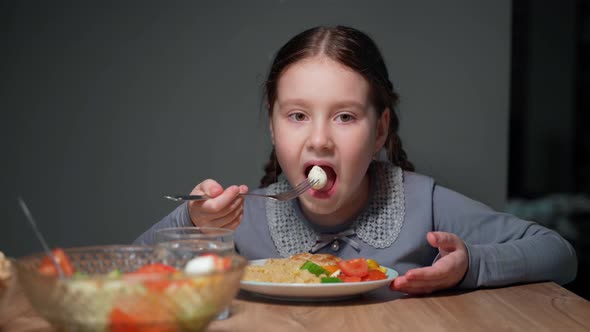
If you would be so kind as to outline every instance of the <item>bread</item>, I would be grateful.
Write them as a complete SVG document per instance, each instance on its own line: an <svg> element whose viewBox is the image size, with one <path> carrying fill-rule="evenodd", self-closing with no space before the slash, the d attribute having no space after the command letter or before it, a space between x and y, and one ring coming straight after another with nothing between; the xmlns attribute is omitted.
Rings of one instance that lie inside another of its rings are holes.
<svg viewBox="0 0 590 332"><path fill-rule="evenodd" d="M302 253L292 255L289 259L306 262L308 260L312 262L321 266L332 265L336 265L342 258L335 256L331 254L320 254Z"/></svg>

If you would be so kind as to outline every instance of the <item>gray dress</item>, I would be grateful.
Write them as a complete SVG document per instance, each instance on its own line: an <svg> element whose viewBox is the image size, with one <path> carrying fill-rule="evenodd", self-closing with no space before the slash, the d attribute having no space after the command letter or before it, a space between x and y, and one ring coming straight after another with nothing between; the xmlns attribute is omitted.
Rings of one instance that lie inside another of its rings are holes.
<svg viewBox="0 0 590 332"><path fill-rule="evenodd" d="M343 258L365 257L375 259L381 264L395 269L403 274L409 269L431 265L437 257L438 249L431 247L425 238L428 231L442 231L456 234L465 242L469 256L469 267L466 275L458 287L470 288L549 280L562 284L572 281L576 277L577 265L576 255L571 245L557 233L534 222L522 220L512 215L497 212L482 204L437 184L432 178L406 171L386 162L373 162L369 169L371 183L370 198L366 206L358 215L336 227L320 227L309 222L302 213L298 200L287 202L278 202L262 198L249 197L245 199L243 220L235 233L236 250L248 259L283 257L296 253L308 251L332 253ZM134 242L141 244L153 244L153 230L164 227L192 226L186 203L182 204L162 220L154 225ZM278 192L288 189L290 184L282 176L277 183L258 191Z"/></svg>

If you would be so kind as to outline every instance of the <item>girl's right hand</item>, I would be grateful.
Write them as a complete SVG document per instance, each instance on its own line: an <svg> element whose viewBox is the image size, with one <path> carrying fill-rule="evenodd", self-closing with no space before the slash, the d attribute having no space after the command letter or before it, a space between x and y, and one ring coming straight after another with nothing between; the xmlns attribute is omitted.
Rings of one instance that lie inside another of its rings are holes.
<svg viewBox="0 0 590 332"><path fill-rule="evenodd" d="M230 186L224 190L222 186L214 180L207 179L196 186L191 193L191 195L208 195L210 199L198 201L189 201L188 206L190 218L194 225L200 227L216 227L234 229L238 227L241 221L243 214L243 197L238 195L240 193L246 193L249 188L245 185L235 186L237 185Z"/></svg>

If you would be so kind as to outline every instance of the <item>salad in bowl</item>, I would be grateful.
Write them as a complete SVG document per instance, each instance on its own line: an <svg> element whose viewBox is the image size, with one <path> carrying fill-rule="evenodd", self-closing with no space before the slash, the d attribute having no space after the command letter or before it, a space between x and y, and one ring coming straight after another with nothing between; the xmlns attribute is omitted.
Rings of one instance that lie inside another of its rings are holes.
<svg viewBox="0 0 590 332"><path fill-rule="evenodd" d="M243 257L233 254L226 256L186 252L175 252L170 248L146 246L96 246L52 250L55 261L45 254L37 254L17 259L14 263L23 290L37 312L60 330L78 331L203 331L220 311L229 304L236 294L247 262ZM62 277L55 262L63 272Z"/></svg>

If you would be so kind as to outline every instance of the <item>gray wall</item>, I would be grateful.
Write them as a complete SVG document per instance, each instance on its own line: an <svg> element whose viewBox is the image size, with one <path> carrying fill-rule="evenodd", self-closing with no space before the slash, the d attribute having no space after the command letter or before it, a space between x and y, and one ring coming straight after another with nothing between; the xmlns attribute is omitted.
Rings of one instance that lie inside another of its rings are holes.
<svg viewBox="0 0 590 332"><path fill-rule="evenodd" d="M2 157L0 191L0 250L14 256L40 250L15 201L18 194L24 197L52 246L68 246L131 242L138 234L172 210L176 205L162 199L162 193L190 191L200 180L211 176L225 185L240 183L256 186L270 147L265 116L261 110L261 86L273 53L292 35L314 25L346 24L360 28L374 37L384 52L393 81L401 95L400 114L404 144L418 171L435 177L440 183L499 209L503 207L506 194L509 71L510 1L267 1L168 2L164 5L145 2L97 2L93 4L36 1L1 5L0 147Z"/></svg>

